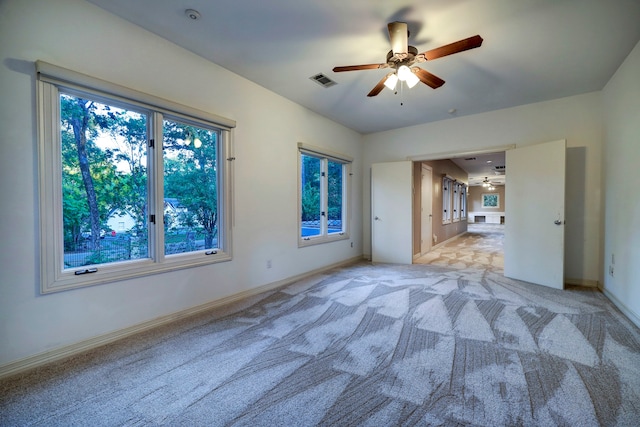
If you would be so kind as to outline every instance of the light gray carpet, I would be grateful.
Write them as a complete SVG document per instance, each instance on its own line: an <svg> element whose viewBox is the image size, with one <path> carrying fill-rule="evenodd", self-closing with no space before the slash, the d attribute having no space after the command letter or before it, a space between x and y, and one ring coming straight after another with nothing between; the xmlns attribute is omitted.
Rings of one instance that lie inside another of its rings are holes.
<svg viewBox="0 0 640 427"><path fill-rule="evenodd" d="M5 426L228 426L356 426L434 425L443 426L640 426L640 332L598 291L580 288L558 291L507 279L500 275L499 254L487 256L477 249L490 239L501 240L500 233L472 232L466 238L458 259L450 258L446 249L433 259L434 264L406 266L359 264L315 276L228 309L188 319L0 383L0 425Z"/></svg>

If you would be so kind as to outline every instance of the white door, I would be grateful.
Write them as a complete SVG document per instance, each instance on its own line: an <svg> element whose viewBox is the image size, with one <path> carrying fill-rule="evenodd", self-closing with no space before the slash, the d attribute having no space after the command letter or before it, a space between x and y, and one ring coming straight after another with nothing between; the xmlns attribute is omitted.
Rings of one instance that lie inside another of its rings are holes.
<svg viewBox="0 0 640 427"><path fill-rule="evenodd" d="M377 263L412 264L412 161L402 161L400 162L378 163L372 165L371 174L371 208L372 262Z"/></svg>
<svg viewBox="0 0 640 427"><path fill-rule="evenodd" d="M431 251L432 243L432 196L433 186L432 175L432 169L426 165L422 165L421 194L421 198L422 204L421 209L421 256Z"/></svg>
<svg viewBox="0 0 640 427"><path fill-rule="evenodd" d="M508 277L560 289L564 288L564 213L565 191L565 159L566 141L562 140L513 149L506 151L507 181L505 192L505 231L504 254L504 275Z"/></svg>

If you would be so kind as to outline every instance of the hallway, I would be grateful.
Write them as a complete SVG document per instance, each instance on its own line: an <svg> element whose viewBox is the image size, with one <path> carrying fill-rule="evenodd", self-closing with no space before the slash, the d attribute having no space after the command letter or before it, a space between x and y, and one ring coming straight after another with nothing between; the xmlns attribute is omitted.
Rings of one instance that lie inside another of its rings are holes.
<svg viewBox="0 0 640 427"><path fill-rule="evenodd" d="M501 275L503 274L504 260L503 252L504 234L504 225L475 223L477 224L468 224L468 232L434 249L428 253L414 260L414 264L426 264L461 269L473 268L482 269Z"/></svg>

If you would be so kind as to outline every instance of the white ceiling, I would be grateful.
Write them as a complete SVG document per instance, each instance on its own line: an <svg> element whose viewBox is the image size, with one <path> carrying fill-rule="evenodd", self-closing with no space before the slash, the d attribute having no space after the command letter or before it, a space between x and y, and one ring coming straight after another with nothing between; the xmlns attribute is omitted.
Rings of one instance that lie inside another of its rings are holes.
<svg viewBox="0 0 640 427"><path fill-rule="evenodd" d="M281 0L87 0L301 105L363 134L392 129L600 90L640 39L640 0L325 0L319 1ZM410 34L409 43L422 52L478 34L485 40L482 47L417 65L444 79L447 84L436 90L422 84L396 95L386 88L375 98L365 96L388 71L383 69L337 73L331 72L334 66L384 62L390 48L386 24L396 20L408 22ZM325 89L308 78L321 72L339 84ZM200 11L201 19L193 21L184 14L188 8Z"/></svg>
<svg viewBox="0 0 640 427"><path fill-rule="evenodd" d="M505 152L497 152L495 153L488 153L469 155L451 159L455 163L461 168L468 173L468 185L473 186L477 186L482 185L485 179L494 185L505 185L506 181L506 171Z"/></svg>

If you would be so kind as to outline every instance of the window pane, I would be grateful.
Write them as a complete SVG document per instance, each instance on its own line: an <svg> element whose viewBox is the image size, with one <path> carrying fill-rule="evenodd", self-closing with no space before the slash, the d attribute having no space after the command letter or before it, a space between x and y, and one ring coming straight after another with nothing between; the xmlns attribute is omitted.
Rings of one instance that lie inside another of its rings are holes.
<svg viewBox="0 0 640 427"><path fill-rule="evenodd" d="M321 232L320 216L321 210L320 187L320 180L321 160L315 157L303 154L301 154L301 237L318 236Z"/></svg>
<svg viewBox="0 0 640 427"><path fill-rule="evenodd" d="M219 231L219 199L218 158L220 134L218 130L205 128L170 120L163 120L164 186L164 206L165 254L169 255L218 248Z"/></svg>
<svg viewBox="0 0 640 427"><path fill-rule="evenodd" d="M328 233L339 233L343 231L343 164L330 161L328 163Z"/></svg>
<svg viewBox="0 0 640 427"><path fill-rule="evenodd" d="M60 94L60 105L64 258L64 268L71 268L144 258L148 258L147 209L147 115L68 94Z"/></svg>
<svg viewBox="0 0 640 427"><path fill-rule="evenodd" d="M452 205L451 191L452 181L448 178L444 177L442 183L442 222L446 224L451 222L451 203Z"/></svg>
<svg viewBox="0 0 640 427"><path fill-rule="evenodd" d="M459 220L460 216L460 190L461 186L457 183L453 183L455 184L452 184L453 196L453 217L454 221Z"/></svg>

